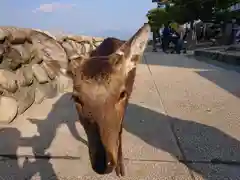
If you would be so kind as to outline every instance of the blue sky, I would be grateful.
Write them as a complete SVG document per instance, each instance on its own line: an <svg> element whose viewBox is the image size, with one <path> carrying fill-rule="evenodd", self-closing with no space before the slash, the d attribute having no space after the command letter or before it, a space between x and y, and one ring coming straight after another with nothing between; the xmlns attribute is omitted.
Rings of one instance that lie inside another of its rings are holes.
<svg viewBox="0 0 240 180"><path fill-rule="evenodd" d="M145 16L149 9L156 7L156 4L152 3L152 0L58 0L54 1L48 0L1 0L0 13L0 19L1 25L11 25L15 26L36 28L56 32L62 31L68 33L101 36L116 36L123 39L127 38L139 28L147 20Z"/></svg>

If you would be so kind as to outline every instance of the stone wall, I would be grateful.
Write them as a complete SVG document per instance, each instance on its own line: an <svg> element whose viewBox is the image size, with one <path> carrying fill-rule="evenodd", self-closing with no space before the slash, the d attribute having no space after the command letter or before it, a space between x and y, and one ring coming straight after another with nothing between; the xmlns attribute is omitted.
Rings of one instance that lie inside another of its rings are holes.
<svg viewBox="0 0 240 180"><path fill-rule="evenodd" d="M76 36L68 35L60 37L56 37L47 32L39 30L29 29L14 27L0 27L0 123L10 123L19 115L23 114L31 105L41 103L46 98L53 98L59 93L71 91L72 81L66 76L57 74L48 62L55 61L62 69L66 69L69 61L82 55L87 56L89 52L96 48L103 40L103 38L97 38L85 36Z"/></svg>

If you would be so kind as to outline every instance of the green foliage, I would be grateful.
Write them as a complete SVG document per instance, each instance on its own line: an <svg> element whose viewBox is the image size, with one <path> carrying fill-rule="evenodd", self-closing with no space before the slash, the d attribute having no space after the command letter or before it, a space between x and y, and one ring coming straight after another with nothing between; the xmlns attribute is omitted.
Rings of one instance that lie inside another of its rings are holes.
<svg viewBox="0 0 240 180"><path fill-rule="evenodd" d="M173 3L174 5L175 6L169 8L169 13L172 19L174 19L178 22L183 22L192 21L197 19L201 19L203 21L209 21L216 15L214 14L219 14L219 12L226 12L230 6L231 6L239 2L240 2L239 0L169 0L168 3Z"/></svg>
<svg viewBox="0 0 240 180"><path fill-rule="evenodd" d="M186 11L182 8L178 6L167 6L166 9L167 13L168 11L169 19L176 22L180 24L184 24L184 23L189 21L192 19L188 18L192 16L188 16L188 12Z"/></svg>
<svg viewBox="0 0 240 180"><path fill-rule="evenodd" d="M164 10L166 9L155 8L151 10L150 10L147 15L148 20L151 27L152 27L152 31L153 31L162 27L162 25L169 21L169 14Z"/></svg>
<svg viewBox="0 0 240 180"><path fill-rule="evenodd" d="M159 8L155 8L149 11L147 15L149 22L153 30L159 29L162 25L171 20L176 22L180 24L182 24L186 22L191 22L195 20L200 19L203 21L210 21L214 19L219 22L222 21L227 21L234 17L236 18L240 16L240 13L234 12L229 12L228 8L233 5L239 2L240 2L240 0L163 0L161 1L165 3L166 7L165 9ZM169 5L172 4L174 5Z"/></svg>
<svg viewBox="0 0 240 180"><path fill-rule="evenodd" d="M210 0L216 2L214 3L214 7L219 10L219 9L226 10L231 6L235 4L240 2L239 0Z"/></svg>
<svg viewBox="0 0 240 180"><path fill-rule="evenodd" d="M215 22L220 23L222 21L224 22L229 21L234 18L236 19L240 19L240 13L238 12L232 12L225 10L227 11L216 12L213 17L215 21Z"/></svg>

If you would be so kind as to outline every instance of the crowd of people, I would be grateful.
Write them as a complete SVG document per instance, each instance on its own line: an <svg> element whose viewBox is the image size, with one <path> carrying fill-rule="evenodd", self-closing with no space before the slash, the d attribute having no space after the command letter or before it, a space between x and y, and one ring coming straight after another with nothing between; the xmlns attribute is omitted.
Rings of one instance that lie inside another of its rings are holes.
<svg viewBox="0 0 240 180"><path fill-rule="evenodd" d="M161 30L157 30L153 31L153 52L156 52L157 50L157 46L155 45L159 42L160 42L163 52L168 53L168 51L170 43L172 43L174 46L171 52L172 53L176 52L176 53L180 54L183 47L183 44L187 36L188 30L188 28L186 27L180 27L177 23L173 22L169 22L165 24L164 23L164 28L160 31ZM185 49L184 52L186 51Z"/></svg>

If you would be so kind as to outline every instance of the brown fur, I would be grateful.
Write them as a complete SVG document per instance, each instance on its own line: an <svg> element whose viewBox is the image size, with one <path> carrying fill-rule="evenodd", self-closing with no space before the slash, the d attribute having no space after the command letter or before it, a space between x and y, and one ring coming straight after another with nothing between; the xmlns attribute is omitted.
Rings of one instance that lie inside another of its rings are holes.
<svg viewBox="0 0 240 180"><path fill-rule="evenodd" d="M129 98L131 94L136 73L136 65L140 60L143 52L147 43L148 34L150 30L149 26L145 24L130 40L126 42L113 38L106 38L97 49L92 52L88 58L81 57L71 61L68 68L68 74L72 77L74 89L73 96L79 116L79 119L84 128L88 138L89 153L92 167L94 171L100 174L110 173L114 168L118 176L125 174L124 169L122 151L122 123Z"/></svg>
<svg viewBox="0 0 240 180"><path fill-rule="evenodd" d="M93 149L92 152L90 150L90 157L92 160L92 162L96 164L95 160L97 156L98 161L106 161L102 158L94 154L98 153L93 151L103 148L109 153L109 159L113 165L109 167L109 170L104 170L104 172L98 171L95 166L102 166L93 164L93 168L97 172L101 174L111 172L113 167L117 166L118 162L121 167L116 174L124 174L123 170L122 161L122 149L111 149L117 147L121 147L121 142L119 138L121 136L122 122L123 117L127 100L129 96L124 97L123 101L118 102L124 87L125 79L122 78L122 74L115 70L111 63L111 58L103 57L96 58L92 58L86 61L78 70L79 70L77 74L73 79L74 83L74 89L76 93L74 97L79 115L80 113L80 120L87 134L90 143L88 147ZM129 87L134 81L135 72L130 79L125 82ZM96 138L101 144L105 144L105 147L97 146L90 142L95 142ZM130 87L127 94L130 95L131 93L131 87ZM112 155L111 153L115 152L118 154ZM81 116L83 113L86 116Z"/></svg>
<svg viewBox="0 0 240 180"><path fill-rule="evenodd" d="M122 41L118 39L114 38L106 38L98 47L97 49L90 53L91 58L92 57L101 56L108 56L115 52L124 42L125 44L125 41Z"/></svg>

